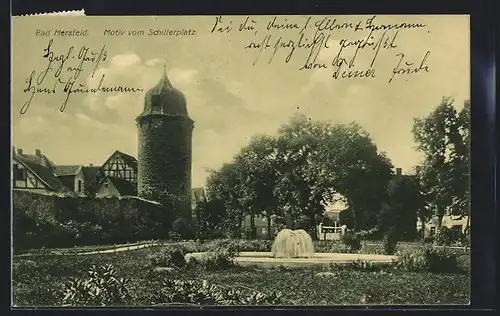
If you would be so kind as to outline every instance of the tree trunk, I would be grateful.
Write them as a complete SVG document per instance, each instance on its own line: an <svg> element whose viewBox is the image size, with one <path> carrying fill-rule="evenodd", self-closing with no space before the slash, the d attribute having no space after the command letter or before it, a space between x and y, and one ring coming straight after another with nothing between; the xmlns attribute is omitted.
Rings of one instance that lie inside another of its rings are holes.
<svg viewBox="0 0 500 316"><path fill-rule="evenodd" d="M352 211L351 211L353 226L353 231L356 231L358 226L358 221L355 207L352 207Z"/></svg>
<svg viewBox="0 0 500 316"><path fill-rule="evenodd" d="M424 242L425 238L425 227L426 229L425 223L425 219L423 218L421 218L422 227L422 231L421 236L422 234L422 242Z"/></svg>
<svg viewBox="0 0 500 316"><path fill-rule="evenodd" d="M268 239L271 240L273 236L272 237L271 224L271 215L268 215L267 218L267 225L268 235Z"/></svg>
<svg viewBox="0 0 500 316"><path fill-rule="evenodd" d="M440 214L438 215L437 230L438 232L439 230L440 229L442 225L442 221L444 216Z"/></svg>
<svg viewBox="0 0 500 316"><path fill-rule="evenodd" d="M312 239L314 240L318 240L317 228L316 219L314 215L311 215L309 221L310 219L310 234Z"/></svg>
<svg viewBox="0 0 500 316"><path fill-rule="evenodd" d="M470 227L470 210L469 213L467 217L466 225L465 229L465 233L468 235L470 232L469 233Z"/></svg>
<svg viewBox="0 0 500 316"><path fill-rule="evenodd" d="M241 237L241 233L244 217L238 216L237 234L237 238L240 239Z"/></svg>
<svg viewBox="0 0 500 316"><path fill-rule="evenodd" d="M252 214L250 216L250 233L249 235L250 239L255 239L256 235L255 220L255 216L256 215Z"/></svg>
<svg viewBox="0 0 500 316"><path fill-rule="evenodd" d="M437 208L437 212L438 222L436 226L436 232L438 232L442 225L442 221L444 216L445 211L443 206L438 206Z"/></svg>
<svg viewBox="0 0 500 316"><path fill-rule="evenodd" d="M286 214L284 217L285 224L287 229L289 229L293 230L294 228L294 222L291 216L289 215L291 214Z"/></svg>

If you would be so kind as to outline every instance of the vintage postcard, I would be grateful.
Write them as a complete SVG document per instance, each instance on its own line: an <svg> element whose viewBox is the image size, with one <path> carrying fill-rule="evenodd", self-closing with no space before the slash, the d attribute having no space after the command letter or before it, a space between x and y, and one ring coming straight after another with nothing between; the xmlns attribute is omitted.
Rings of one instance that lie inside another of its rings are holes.
<svg viewBox="0 0 500 316"><path fill-rule="evenodd" d="M346 16L133 16L126 17L50 16L13 17L12 94L12 306L20 308L43 307L159 307L225 305L383 305L470 304L470 235L469 176L470 60L469 15L374 15Z"/></svg>

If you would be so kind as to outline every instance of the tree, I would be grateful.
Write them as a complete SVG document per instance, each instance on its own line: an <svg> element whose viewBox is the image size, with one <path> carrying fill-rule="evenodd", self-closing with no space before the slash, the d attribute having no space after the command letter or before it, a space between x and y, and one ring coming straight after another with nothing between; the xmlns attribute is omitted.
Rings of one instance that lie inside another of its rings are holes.
<svg viewBox="0 0 500 316"><path fill-rule="evenodd" d="M368 134L357 124L353 123L346 125L334 125L327 122L313 121L302 115L293 116L289 123L282 126L277 139L278 151L276 156L279 175L276 189L280 204L288 217L293 219L292 225L305 216L308 220L306 227L300 227L310 230L312 236L316 236L316 231L317 218L321 217L324 211L324 205L328 202L335 202L335 198L339 194L347 199L353 219L355 229L362 229L374 227L381 204L385 197L385 188L392 175L392 165L389 159L383 153L379 153Z"/></svg>
<svg viewBox="0 0 500 316"><path fill-rule="evenodd" d="M425 226L427 222L431 219L433 214L432 209L432 204L428 202L430 201L424 189L425 181L423 181L422 172L422 166L415 166L413 178L416 181L419 188L419 197L418 202L419 200L417 211L417 217L421 224L421 235L422 241L424 241L425 233Z"/></svg>
<svg viewBox="0 0 500 316"><path fill-rule="evenodd" d="M271 230L271 219L277 212L278 203L274 191L278 177L278 173L275 165L276 149L276 142L273 137L260 135L253 137L248 145L241 150L234 160L239 167L241 179L241 188L242 196L240 200L247 214L250 215L252 238L255 238L255 215L262 215L266 217L268 226L268 238L272 239Z"/></svg>
<svg viewBox="0 0 500 316"><path fill-rule="evenodd" d="M228 221L241 219L247 214L252 218L257 215L267 216L269 224L271 217L283 220L288 228L295 229L301 228L307 230L313 238L317 237L316 231L318 220L323 217L325 203L335 202L338 193L346 197L353 212L354 228L361 229L375 226L381 203L385 198L386 186L392 175L392 165L383 153L379 153L368 134L358 124L334 125L328 122L313 121L303 115L296 115L280 128L276 137L264 136L254 137L234 158L232 162L213 172L209 178L207 190L213 199L224 201Z"/></svg>
<svg viewBox="0 0 500 316"><path fill-rule="evenodd" d="M352 215L352 211L348 208L339 212L339 223L340 225L344 225L350 228L354 227L354 220Z"/></svg>
<svg viewBox="0 0 500 316"><path fill-rule="evenodd" d="M453 105L454 100L444 97L440 105L426 117L414 119L413 134L419 151L423 152L425 157L422 166L422 183L425 194L434 208L435 214L438 218L438 226L440 226L447 208L455 215L464 215L469 213L469 152L470 148L469 141L470 102L466 101L459 113Z"/></svg>
<svg viewBox="0 0 500 316"><path fill-rule="evenodd" d="M323 201L334 193L333 189L332 176L327 176L329 167L324 161L325 141L329 131L329 125L324 122L314 122L302 115L293 116L289 123L282 126L279 130L277 141L276 167L278 172L278 180L275 191L282 210L282 217L287 219L287 227L293 229L302 228L308 231L313 238L317 238L316 229L316 218L324 213Z"/></svg>
<svg viewBox="0 0 500 316"><path fill-rule="evenodd" d="M392 229L397 239L411 240L416 237L416 223L420 209L424 206L418 177L411 175L396 175L389 183L387 190L388 200L384 204L379 217L379 230L386 232Z"/></svg>
<svg viewBox="0 0 500 316"><path fill-rule="evenodd" d="M227 213L223 201L217 199L209 200L202 198L198 204L195 210L195 215L197 230L197 237L200 239L209 239L214 238L221 237L225 231L224 225L226 222Z"/></svg>
<svg viewBox="0 0 500 316"><path fill-rule="evenodd" d="M336 192L339 193L347 199L350 214L354 230L366 230L375 227L382 203L386 197L386 187L392 176L393 165L383 152L379 153L377 147L371 139L368 133L355 123L334 126L329 136L325 147L329 149L325 163L330 165L334 175L332 182Z"/></svg>
<svg viewBox="0 0 500 316"><path fill-rule="evenodd" d="M209 201L221 201L221 205L223 205L225 210L225 231L233 237L237 238L241 237L241 228L244 217L244 210L240 198L242 196L241 187L241 181L238 166L234 163L226 163L218 170L212 170L207 180L207 197Z"/></svg>

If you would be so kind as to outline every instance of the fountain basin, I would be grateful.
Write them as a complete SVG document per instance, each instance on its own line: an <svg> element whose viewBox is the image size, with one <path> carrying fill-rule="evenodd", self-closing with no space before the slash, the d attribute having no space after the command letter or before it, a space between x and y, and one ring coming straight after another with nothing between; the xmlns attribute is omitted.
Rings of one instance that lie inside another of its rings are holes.
<svg viewBox="0 0 500 316"><path fill-rule="evenodd" d="M317 265L344 264L356 261L366 261L376 263L391 263L397 256L367 254L335 253L316 253L310 258L274 258L272 252L240 252L238 257L235 258L235 262L242 266L252 266L254 265L266 267L275 267L280 266L295 267L312 266ZM204 252L197 253L190 253L186 254L186 259L203 257Z"/></svg>

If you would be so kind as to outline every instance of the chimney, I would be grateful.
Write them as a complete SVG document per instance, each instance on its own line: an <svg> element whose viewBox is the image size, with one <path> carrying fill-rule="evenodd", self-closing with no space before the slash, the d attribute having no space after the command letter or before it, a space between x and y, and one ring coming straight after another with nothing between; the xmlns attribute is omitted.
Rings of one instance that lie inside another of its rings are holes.
<svg viewBox="0 0 500 316"><path fill-rule="evenodd" d="M401 176L402 174L402 168L396 168L396 174L397 176Z"/></svg>
<svg viewBox="0 0 500 316"><path fill-rule="evenodd" d="M23 150L19 148L17 150L17 154L22 155L23 154Z"/></svg>
<svg viewBox="0 0 500 316"><path fill-rule="evenodd" d="M35 155L38 157L41 157L42 156L41 151L40 149L36 149L35 151Z"/></svg>

